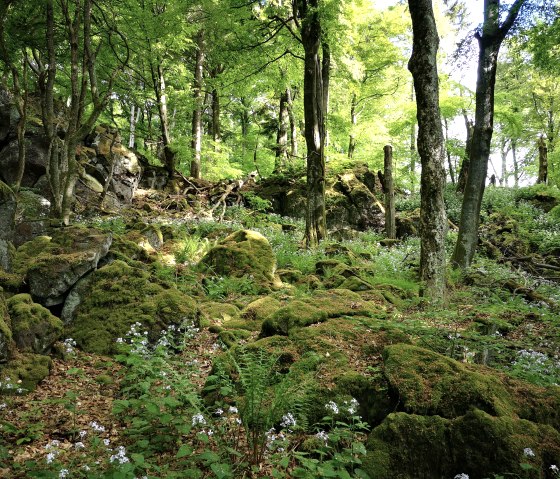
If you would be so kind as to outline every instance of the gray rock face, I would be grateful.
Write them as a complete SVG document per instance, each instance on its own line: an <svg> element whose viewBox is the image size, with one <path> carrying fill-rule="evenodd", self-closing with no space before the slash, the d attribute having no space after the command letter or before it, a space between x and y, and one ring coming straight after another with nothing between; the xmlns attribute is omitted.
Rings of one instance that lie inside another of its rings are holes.
<svg viewBox="0 0 560 479"><path fill-rule="evenodd" d="M32 297L40 303L46 306L51 306L63 303L67 292L74 286L79 279L97 267L100 259L106 256L112 242L111 235L92 234L76 238L72 245L59 251L51 249L48 254L42 253L36 263L31 266L27 272L27 279Z"/></svg>
<svg viewBox="0 0 560 479"><path fill-rule="evenodd" d="M26 139L26 164L24 174L22 181L22 186L27 187L33 187L37 182L46 172L48 148L48 141L42 136L32 136ZM0 151L0 176L2 180L9 184L13 184L16 180L18 160L18 145L17 140L11 140L7 146Z"/></svg>
<svg viewBox="0 0 560 479"><path fill-rule="evenodd" d="M0 181L0 239L7 240L12 240L13 238L15 227L15 214L17 206L16 198L12 190L5 184Z"/></svg>
<svg viewBox="0 0 560 479"><path fill-rule="evenodd" d="M66 325L70 324L74 320L78 306L82 303L84 297L90 289L92 280L90 273L80 279L74 286L66 298L61 314L61 318L64 324Z"/></svg>
<svg viewBox="0 0 560 479"><path fill-rule="evenodd" d="M17 211L16 209L14 244L18 246L33 239L34 237L45 234L48 227L48 219L51 203L48 199L29 190L21 190L18 194Z"/></svg>
<svg viewBox="0 0 560 479"><path fill-rule="evenodd" d="M12 339L11 330L9 326L10 320L7 309L7 307L2 296L2 290L0 287L0 363L3 363L9 360L10 354L10 347Z"/></svg>
<svg viewBox="0 0 560 479"><path fill-rule="evenodd" d="M60 338L62 331L62 323L60 319L51 314L49 310L42 306L33 302L30 294L18 294L9 299L7 303L12 323L12 333L15 344L20 352L43 354L49 352L53 344Z"/></svg>

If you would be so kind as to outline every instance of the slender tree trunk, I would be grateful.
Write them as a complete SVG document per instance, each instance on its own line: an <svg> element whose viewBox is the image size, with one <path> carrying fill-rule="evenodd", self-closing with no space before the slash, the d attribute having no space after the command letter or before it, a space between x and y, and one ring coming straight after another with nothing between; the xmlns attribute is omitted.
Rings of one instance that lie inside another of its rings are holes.
<svg viewBox="0 0 560 479"><path fill-rule="evenodd" d="M385 233L388 239L396 239L396 223L395 218L396 214L395 209L394 186L393 177L393 152L391 144L384 147L384 180L385 202Z"/></svg>
<svg viewBox="0 0 560 479"><path fill-rule="evenodd" d="M220 110L220 98L218 90L215 87L212 91L212 102L211 106L212 110L212 138L214 142L219 142L221 139L221 133Z"/></svg>
<svg viewBox="0 0 560 479"><path fill-rule="evenodd" d="M538 141L539 161L539 169L538 173L537 184L546 184L548 176L548 151L546 142L543 136L541 136Z"/></svg>
<svg viewBox="0 0 560 479"><path fill-rule="evenodd" d="M286 91L287 95L287 103L289 123L290 135L290 157L295 159L298 155L298 141L297 124L294 113L293 108L293 96L292 91L289 87Z"/></svg>
<svg viewBox="0 0 560 479"><path fill-rule="evenodd" d="M464 112L464 116L466 129L466 133L465 152L461 166L457 182L456 189L457 193L464 193L466 185L468 174L472 142L474 128L474 124L468 118L466 112Z"/></svg>
<svg viewBox="0 0 560 479"><path fill-rule="evenodd" d="M322 51L321 72L323 103L322 107L323 113L323 143L322 147L325 163L328 159L328 151L330 136L329 138L328 117L330 98L330 80L331 58L330 46L324 39L321 43Z"/></svg>
<svg viewBox="0 0 560 479"><path fill-rule="evenodd" d="M520 172L519 164L517 160L517 145L516 141L512 138L511 144L514 172L514 187L516 188L519 186Z"/></svg>
<svg viewBox="0 0 560 479"><path fill-rule="evenodd" d="M357 106L357 97L356 93L353 93L351 103L350 115L351 121L351 131L349 136L348 157L350 159L354 158L353 157L356 145L356 141L355 134L354 130L357 124L357 114L356 110Z"/></svg>
<svg viewBox="0 0 560 479"><path fill-rule="evenodd" d="M202 92L204 53L204 33L201 29L197 36L196 43L196 55L193 88L193 98L192 135L191 142L192 158L190 168L190 175L195 178L200 178L201 174L201 160L202 138L203 134L202 125Z"/></svg>
<svg viewBox="0 0 560 479"><path fill-rule="evenodd" d="M324 113L325 95L323 91L322 72L319 50L321 45L321 28L318 10L318 0L297 0L297 5L302 18L301 27L301 35L305 54L304 67L304 104L305 136L307 148L307 197L305 243L308 247L315 246L326 236L325 205L325 167L324 148L325 142L324 125Z"/></svg>
<svg viewBox="0 0 560 479"><path fill-rule="evenodd" d="M448 169L450 178L453 185L455 185L455 174L453 166L451 152L449 148L448 149L447 144L449 140L449 132L448 123L447 119L444 119L445 130L446 150L446 154L448 165Z"/></svg>
<svg viewBox="0 0 560 479"><path fill-rule="evenodd" d="M476 36L479 46L479 51L476 94L475 121L468 174L464 195L458 237L452 259L453 266L464 269L469 267L473 259L478 241L478 230L480 219L480 212L487 174L493 128L494 106L494 94L498 55L501 43L517 18L520 9L526 0L516 0L510 8L505 20L500 27L500 0L484 0L484 21L481 33L477 32Z"/></svg>
<svg viewBox="0 0 560 479"><path fill-rule="evenodd" d="M509 139L503 139L501 146L501 157L502 161L501 168L501 177L499 181L500 186L508 187L507 161L507 157L511 148L509 145Z"/></svg>
<svg viewBox="0 0 560 479"><path fill-rule="evenodd" d="M409 5L413 28L413 49L409 64L409 69L413 75L417 106L418 132L418 149L422 163L421 184L421 226L420 230L421 240L420 275L424 285L424 294L429 297L442 298L445 291L445 238L447 221L443 196L445 181L445 172L444 165L445 151L439 104L439 86L437 68L437 53L439 41L431 0L409 0Z"/></svg>
<svg viewBox="0 0 560 479"><path fill-rule="evenodd" d="M411 191L414 191L415 187L414 182L416 177L415 173L418 153L416 147L417 136L416 131L416 122L412 122L410 130L410 169L411 187ZM414 88L414 82L412 82L411 87L411 93L410 97L411 101L415 101Z"/></svg>
<svg viewBox="0 0 560 479"><path fill-rule="evenodd" d="M278 172L284 169L286 165L287 157L288 129L288 124L289 120L288 116L288 88L280 94L279 110L278 125L276 143L275 162L274 171Z"/></svg>

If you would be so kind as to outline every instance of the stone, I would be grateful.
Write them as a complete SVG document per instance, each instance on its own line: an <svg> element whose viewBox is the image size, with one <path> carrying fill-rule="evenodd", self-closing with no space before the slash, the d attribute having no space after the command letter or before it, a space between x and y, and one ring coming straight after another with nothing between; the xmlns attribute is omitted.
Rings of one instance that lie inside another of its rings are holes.
<svg viewBox="0 0 560 479"><path fill-rule="evenodd" d="M47 232L51 202L45 197L28 190L21 190L17 196L17 209L15 221L16 223L14 244L18 246L38 236L43 235Z"/></svg>
<svg viewBox="0 0 560 479"><path fill-rule="evenodd" d="M12 241L15 230L15 215L17 207L17 202L15 194L9 186L0 180L0 240Z"/></svg>
<svg viewBox="0 0 560 479"><path fill-rule="evenodd" d="M361 467L371 479L409 479L452 478L461 473L473 478L482 478L509 475L517 477L550 477L550 465L560 463L560 433L552 427L512 417L494 417L476 408L455 419L449 419L438 416L423 416L400 412L389 414L383 422L372 431L366 445L368 452ZM525 452L528 447L535 456L528 456ZM526 470L523 464L531 464L531 471Z"/></svg>
<svg viewBox="0 0 560 479"><path fill-rule="evenodd" d="M265 284L271 284L279 280L275 279L276 260L269 242L264 236L257 232L249 230L240 230L228 236L221 241L202 258L200 265L205 272L214 276L251 277L258 283Z"/></svg>
<svg viewBox="0 0 560 479"><path fill-rule="evenodd" d="M67 324L66 333L74 339L82 350L99 354L111 354L117 352L116 341L118 337L125 337L131 326L137 322L142 323L140 329L148 331L148 340L155 340L161 331L170 325L199 327L199 310L195 300L170 286L157 283L148 271L130 266L123 261L117 260L92 272L85 281L77 285L68 297L74 302L69 313L65 312L64 319Z"/></svg>
<svg viewBox="0 0 560 479"><path fill-rule="evenodd" d="M26 276L30 292L34 300L46 306L62 304L66 295L79 279L89 272L95 269L102 258L106 256L112 241L111 235L102 233L93 229L77 227L69 227L55 232L52 237L38 237L33 240L22 245L17 251L14 268L16 272L20 272Z"/></svg>
<svg viewBox="0 0 560 479"><path fill-rule="evenodd" d="M20 352L42 354L48 353L53 345L61 337L63 325L61 320L53 315L48 309L34 302L29 294L18 294L8 299L7 304L12 326L12 334L15 344Z"/></svg>
<svg viewBox="0 0 560 479"><path fill-rule="evenodd" d="M21 186L26 187L33 187L37 182L46 172L48 149L48 141L43 135L33 135L26 138L26 161L24 174L22 179ZM18 144L17 140L12 140L0 152L0 179L9 184L13 184L16 182L18 159Z"/></svg>
<svg viewBox="0 0 560 479"><path fill-rule="evenodd" d="M8 309L4 298L2 293L2 289L0 287L0 363L5 363L9 358L11 354L12 346L12 334L10 326L11 321L8 313Z"/></svg>
<svg viewBox="0 0 560 479"><path fill-rule="evenodd" d="M17 353L6 365L0 365L0 379L10 378L11 384L21 388L25 391L31 391L45 378L49 375L52 365L52 360L48 356L30 353Z"/></svg>

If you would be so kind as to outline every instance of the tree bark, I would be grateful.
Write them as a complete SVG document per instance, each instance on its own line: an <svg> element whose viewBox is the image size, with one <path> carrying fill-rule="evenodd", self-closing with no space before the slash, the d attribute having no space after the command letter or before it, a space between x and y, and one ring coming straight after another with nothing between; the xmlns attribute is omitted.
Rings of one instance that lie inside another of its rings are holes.
<svg viewBox="0 0 560 479"><path fill-rule="evenodd" d="M287 103L289 123L290 133L290 157L293 158L297 157L298 153L298 140L297 125L293 109L293 96L291 88L286 89L287 97Z"/></svg>
<svg viewBox="0 0 560 479"><path fill-rule="evenodd" d="M351 131L349 136L348 157L350 159L354 158L353 157L356 145L356 140L354 130L357 124L357 114L356 110L357 106L357 97L356 93L353 93L351 103L350 115L351 121Z"/></svg>
<svg viewBox="0 0 560 479"><path fill-rule="evenodd" d="M384 148L384 180L385 202L385 233L388 239L396 239L395 205L393 175L393 150L391 145L386 145Z"/></svg>
<svg viewBox="0 0 560 479"><path fill-rule="evenodd" d="M519 164L517 160L517 142L513 139L512 138L511 146L513 162L514 172L514 187L518 188L519 184L520 175L519 170L520 172Z"/></svg>
<svg viewBox="0 0 560 479"><path fill-rule="evenodd" d="M305 137L307 148L307 197L305 243L308 247L315 246L326 236L325 185L325 160L324 155L325 137L324 126L325 128L324 111L325 99L329 98L323 90L322 69L319 53L321 45L321 27L318 9L319 0L298 0L295 4L301 19L301 37L304 50L304 105Z"/></svg>
<svg viewBox="0 0 560 479"><path fill-rule="evenodd" d="M275 161L274 172L278 172L284 169L286 165L287 159L288 128L289 117L288 110L288 88L280 94L278 125L276 143Z"/></svg>
<svg viewBox="0 0 560 479"><path fill-rule="evenodd" d="M456 183L455 178L455 174L453 166L452 158L450 149L447 147L447 143L449 140L449 130L448 123L447 119L444 119L445 131L446 150L446 154L448 165L449 177L450 175L451 182L454 186Z"/></svg>
<svg viewBox="0 0 560 479"><path fill-rule="evenodd" d="M424 285L423 294L429 297L442 298L445 291L445 238L447 222L443 194L445 183L445 170L444 166L445 150L439 103L439 86L437 68L437 54L439 39L433 12L431 0L409 0L409 5L413 28L413 50L408 66L413 76L417 107L418 131L418 150L422 164L421 183L421 211L420 226L421 244L420 275Z"/></svg>
<svg viewBox="0 0 560 479"><path fill-rule="evenodd" d="M464 193L468 176L469 162L470 155L472 143L474 124L468 118L465 111L464 115L466 130L465 155L464 155L459 174L456 187L456 191L459 193Z"/></svg>
<svg viewBox="0 0 560 479"><path fill-rule="evenodd" d="M538 141L539 161L539 169L538 173L537 184L546 184L548 176L548 150L546 142L543 136L541 136Z"/></svg>
<svg viewBox="0 0 560 479"><path fill-rule="evenodd" d="M476 94L475 121L469 163L468 176L466 182L461 214L458 237L452 259L453 267L464 269L469 267L473 259L477 246L481 207L487 173L493 129L494 105L494 95L498 56L499 50L503 40L513 25L525 0L516 0L509 10L504 21L500 26L500 0L484 0L484 19L482 31L475 34L479 47Z"/></svg>
<svg viewBox="0 0 560 479"><path fill-rule="evenodd" d="M196 43L197 48L196 55L193 88L193 98L192 135L191 142L192 158L190 168L190 175L195 178L200 178L201 174L201 154L203 130L202 129L202 92L204 53L204 33L201 29L197 36Z"/></svg>

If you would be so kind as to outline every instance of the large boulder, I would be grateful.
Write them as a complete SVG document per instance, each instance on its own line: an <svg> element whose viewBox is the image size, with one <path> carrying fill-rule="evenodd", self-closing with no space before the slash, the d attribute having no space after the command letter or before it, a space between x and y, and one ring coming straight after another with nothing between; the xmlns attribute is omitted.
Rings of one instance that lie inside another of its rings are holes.
<svg viewBox="0 0 560 479"><path fill-rule="evenodd" d="M15 136L15 129L19 116L16 108L13 102L12 94L6 89L0 87L0 144L2 144L11 136Z"/></svg>
<svg viewBox="0 0 560 479"><path fill-rule="evenodd" d="M451 478L464 474L472 478L482 478L503 476L524 477L533 479L554 477L549 465L560 463L560 433L552 427L512 417L494 417L480 410L475 409L456 419L448 419L438 416L424 416L402 413L389 414L382 424L373 430L366 445L368 452L362 467L371 479L418 479Z"/></svg>
<svg viewBox="0 0 560 479"><path fill-rule="evenodd" d="M38 236L45 234L48 228L49 217L51 202L46 197L29 190L21 190L17 196L17 208L15 222L15 229L14 244L18 246Z"/></svg>
<svg viewBox="0 0 560 479"><path fill-rule="evenodd" d="M9 389L6 392L12 393L18 389L25 391L30 391L34 389L39 382L49 375L52 365L52 361L49 356L31 353L19 353L17 351L7 364L0 366L0 378L4 379L9 378L9 383L4 382L0 387L0 393L4 390Z"/></svg>
<svg viewBox="0 0 560 479"><path fill-rule="evenodd" d="M217 276L252 277L256 282L266 284L275 282L276 260L270 244L264 236L257 232L249 230L240 230L228 236L206 254L201 261L201 267L209 273Z"/></svg>
<svg viewBox="0 0 560 479"><path fill-rule="evenodd" d="M113 165L113 174L109 189L121 202L130 203L138 187L142 173L142 167L138 156L133 152L122 145L122 141L118 131L104 125L100 125L85 139L85 146L81 150L82 155L85 159L85 169L82 175L84 179L94 190L105 185Z"/></svg>
<svg viewBox="0 0 560 479"><path fill-rule="evenodd" d="M14 272L19 273L26 278L30 292L35 301L46 306L51 306L63 303L66 295L73 285L83 276L96 268L100 260L106 256L112 241L111 235L105 234L93 229L77 227L71 227L56 231L52 237L42 236L24 244L19 247L14 262Z"/></svg>
<svg viewBox="0 0 560 479"><path fill-rule="evenodd" d="M16 196L9 186L0 180L0 240L12 241L15 229L15 217L17 205Z"/></svg>
<svg viewBox="0 0 560 479"><path fill-rule="evenodd" d="M48 161L48 141L43 135L33 135L26 138L26 161L24 174L21 185L25 187L31 187L35 186L39 179L46 174L46 168ZM18 169L18 144L17 140L11 140L7 146L0 151L0 179L9 184L15 183Z"/></svg>
<svg viewBox="0 0 560 479"><path fill-rule="evenodd" d="M68 297L62 314L67 325L67 334L75 340L80 348L89 352L104 354L116 352L116 339L124 337L134 323L139 322L148 333L148 339L155 339L162 330L170 325L189 326L193 325L198 327L199 323L197 303L191 298L172 287L157 284L147 271L132 267L121 261L117 260L92 273L75 287Z"/></svg>
<svg viewBox="0 0 560 479"><path fill-rule="evenodd" d="M2 294L2 290L0 287L0 363L4 363L9 359L11 350L12 338L12 334L10 326L10 318L8 313L8 309Z"/></svg>
<svg viewBox="0 0 560 479"><path fill-rule="evenodd" d="M29 294L18 294L8 299L7 304L11 322L12 336L16 346L20 352L43 354L48 353L55 342L60 338L63 328L62 321L53 315L48 309L34 302Z"/></svg>
<svg viewBox="0 0 560 479"><path fill-rule="evenodd" d="M483 366L468 365L426 349L407 344L398 344L387 347L384 351L385 375L389 384L391 394L400 401L400 410L413 414L424 415L436 415L448 418L460 417L474 407L494 416L511 416L548 424L560 429L560 390L556 388L545 389L520 381L509 378Z"/></svg>

